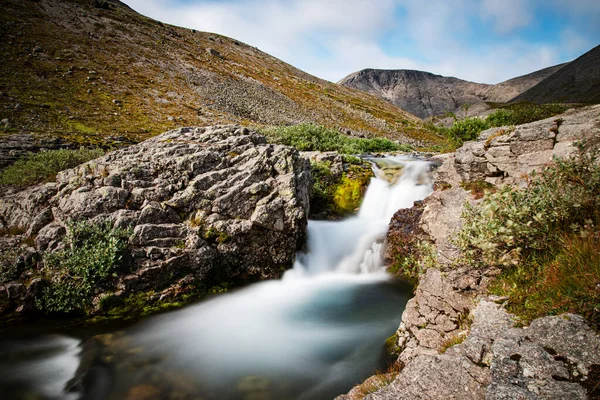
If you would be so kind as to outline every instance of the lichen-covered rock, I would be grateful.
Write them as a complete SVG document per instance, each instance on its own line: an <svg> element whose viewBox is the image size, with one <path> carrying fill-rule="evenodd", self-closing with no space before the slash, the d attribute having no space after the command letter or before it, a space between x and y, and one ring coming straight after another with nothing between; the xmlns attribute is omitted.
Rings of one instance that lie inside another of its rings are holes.
<svg viewBox="0 0 600 400"><path fill-rule="evenodd" d="M500 400L525 399L537 400L580 399L595 398L598 382L597 374L600 361L600 336L590 328L580 316L568 314L555 317L546 317L534 320L529 327L515 329L513 316L507 313L502 306L491 299L481 299L471 312L472 323L467 334L463 336L463 341L444 350L415 353L410 358L404 357L406 366L391 383L364 398L372 400L401 399L472 399ZM339 399L358 399L356 389Z"/></svg>
<svg viewBox="0 0 600 400"><path fill-rule="evenodd" d="M407 363L418 355L423 354L436 355L445 341L467 329L468 315L473 305L471 300L453 289L449 283L438 270L429 268L421 278L414 297L408 301L402 317L402 321L398 330L398 345L402 350L399 359L402 363Z"/></svg>
<svg viewBox="0 0 600 400"><path fill-rule="evenodd" d="M568 157L576 153L575 142L593 137L600 137L600 106L596 105L580 109L571 110L561 115L530 123L517 126L513 129L506 127L489 129L480 134L479 140L465 143L461 148L457 149L454 162L456 170L464 181L473 181L484 180L494 183L517 183L533 171L541 169L552 162L554 157Z"/></svg>
<svg viewBox="0 0 600 400"><path fill-rule="evenodd" d="M224 280L277 277L292 264L297 250L303 245L305 239L311 181L309 162L300 157L297 151L285 146L267 144L264 137L239 126L216 126L203 128L183 128L168 132L133 146L115 151L97 159L58 174L57 181L8 194L0 198L0 220L4 229L17 227L35 236L36 249L42 252L60 248L69 220L107 221L116 227L131 228L129 267L119 278L115 288L119 292L165 288L183 275L191 274L200 281L212 273Z"/></svg>

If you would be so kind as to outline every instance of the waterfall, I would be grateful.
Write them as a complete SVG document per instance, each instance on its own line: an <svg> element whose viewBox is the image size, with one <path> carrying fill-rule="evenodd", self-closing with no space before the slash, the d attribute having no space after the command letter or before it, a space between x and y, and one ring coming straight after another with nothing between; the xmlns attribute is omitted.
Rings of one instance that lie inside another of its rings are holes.
<svg viewBox="0 0 600 400"><path fill-rule="evenodd" d="M357 216L341 221L308 221L308 253L298 255L294 268L286 274L285 279L312 276L324 273L365 273L374 274L383 272L383 255L384 247L381 242L385 235L390 219L398 209L411 207L415 201L422 199L432 192L432 186L428 176L429 162L397 157L388 157L378 161L381 167L374 163L374 176L369 185ZM385 173L390 170L396 171L391 176Z"/></svg>

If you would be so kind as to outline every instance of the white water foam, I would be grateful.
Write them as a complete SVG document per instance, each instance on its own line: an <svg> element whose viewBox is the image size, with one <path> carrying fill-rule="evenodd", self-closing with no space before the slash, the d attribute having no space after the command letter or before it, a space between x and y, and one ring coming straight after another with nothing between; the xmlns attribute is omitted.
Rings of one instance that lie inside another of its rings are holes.
<svg viewBox="0 0 600 400"><path fill-rule="evenodd" d="M357 216L341 221L309 221L308 230L308 254L299 254L293 270L286 274L286 279L318 275L325 272L378 274L383 272L383 246L381 242L391 218L398 209L412 207L414 201L421 200L431 193L432 187L427 174L430 167L428 162L395 157L387 157L386 164L399 164L403 166L403 174L393 185L389 183L378 168L374 167L376 177L372 178Z"/></svg>

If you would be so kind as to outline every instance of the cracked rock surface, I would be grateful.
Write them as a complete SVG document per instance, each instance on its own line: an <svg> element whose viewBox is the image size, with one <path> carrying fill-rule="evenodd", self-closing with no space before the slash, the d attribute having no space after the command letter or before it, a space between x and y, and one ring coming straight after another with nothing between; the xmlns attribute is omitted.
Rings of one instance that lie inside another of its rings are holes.
<svg viewBox="0 0 600 400"><path fill-rule="evenodd" d="M78 167L59 173L56 181L0 196L0 229L20 228L35 239L36 252L42 253L60 248L70 220L108 221L112 226L131 229L128 271L119 276L114 290L127 293L150 289L162 289L175 283L173 276L201 280L213 273L226 279L250 279L275 277L292 264L296 253L305 240L311 181L309 163L295 150L285 146L267 144L264 137L239 126L214 126L202 128L183 128L170 131L136 145L115 151ZM13 303L18 306L18 298Z"/></svg>
<svg viewBox="0 0 600 400"><path fill-rule="evenodd" d="M454 163L457 172L464 181L471 181L484 180L495 184L502 183L516 183L525 176L551 163L554 157L569 157L576 152L575 142L593 136L600 137L600 105L578 109L574 109L560 115L527 124L520 125L513 129L506 127L488 129L480 134L479 140L466 143L456 151Z"/></svg>

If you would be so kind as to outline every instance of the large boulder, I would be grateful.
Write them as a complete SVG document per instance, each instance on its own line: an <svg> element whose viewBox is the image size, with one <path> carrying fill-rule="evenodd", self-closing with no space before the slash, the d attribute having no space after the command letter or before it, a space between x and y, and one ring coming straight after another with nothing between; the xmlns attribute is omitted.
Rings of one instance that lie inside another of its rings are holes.
<svg viewBox="0 0 600 400"><path fill-rule="evenodd" d="M132 233L129 242L130 261L127 270L119 276L115 290L126 293L168 287L176 277L190 275L199 281L210 275L224 280L275 278L293 263L296 251L302 247L305 240L311 178L308 161L300 157L296 150L284 146L268 144L263 136L238 126L214 126L202 128L183 128L170 131L136 145L113 152L75 168L59 173L56 181L5 195L0 198L0 228L7 230L18 228L29 235L37 235L35 242L39 253L60 248L69 220L85 220L109 223L116 227L129 228Z"/></svg>

